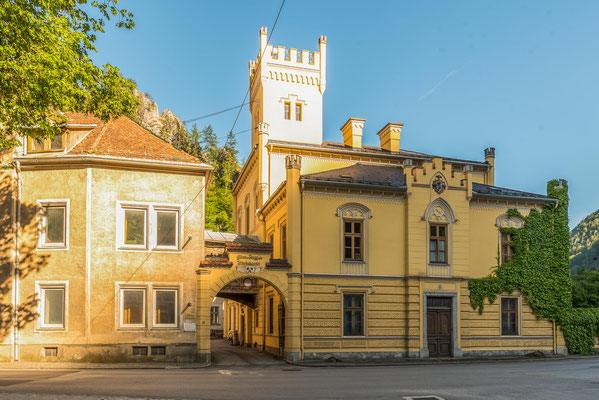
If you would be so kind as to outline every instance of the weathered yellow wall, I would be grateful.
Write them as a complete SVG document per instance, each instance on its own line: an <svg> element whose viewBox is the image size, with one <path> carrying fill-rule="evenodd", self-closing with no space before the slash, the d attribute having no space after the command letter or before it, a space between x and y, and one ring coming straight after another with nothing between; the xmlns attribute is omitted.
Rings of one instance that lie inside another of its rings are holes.
<svg viewBox="0 0 599 400"><path fill-rule="evenodd" d="M195 304L195 269L203 258L204 176L96 168L23 171L23 219L28 222L24 225L22 251L31 254L21 266L23 272L20 282L21 303L35 302L35 281L68 281L67 328L64 332L37 331L34 315L25 323L19 334L21 360L39 360L45 345L58 345L60 359L75 359L105 361L122 360L131 356L131 345L167 344L167 357L174 359L194 359L196 350L196 332L183 332L183 321L195 322L195 307L188 307L179 318L179 327L170 329L152 329L150 320L152 313L146 313L146 329L120 329L118 321L119 315L117 282L133 284L165 284L179 287L178 313L189 303ZM180 239L181 243L186 243L184 250L171 252L125 251L116 249L117 201L130 201L184 205L183 220L184 231ZM36 250L35 220L34 215L36 201L43 199L70 199L68 250ZM149 292L146 298L146 311L152 307ZM88 210L90 219L87 226L86 221ZM34 314L37 308L34 304L31 309Z"/></svg>

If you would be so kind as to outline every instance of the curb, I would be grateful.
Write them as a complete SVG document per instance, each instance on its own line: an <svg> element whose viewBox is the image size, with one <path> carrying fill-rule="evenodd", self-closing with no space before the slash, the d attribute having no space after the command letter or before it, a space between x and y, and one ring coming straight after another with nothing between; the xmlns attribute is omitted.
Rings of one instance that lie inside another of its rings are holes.
<svg viewBox="0 0 599 400"><path fill-rule="evenodd" d="M73 370L96 369L178 369L203 369L211 366L211 363L123 363L78 363L70 362L66 363L60 362L5 362L0 364L0 370L43 370L52 369Z"/></svg>
<svg viewBox="0 0 599 400"><path fill-rule="evenodd" d="M525 358L521 357L507 358L478 358L446 359L424 359L420 360L416 359L388 362L346 362L342 361L334 362L317 361L311 362L287 362L288 364L301 367L318 368L347 368L370 367L403 367L427 365L442 365L465 364L503 363L508 362L529 362L550 361L583 360L599 360L599 356L553 356L555 357L535 358Z"/></svg>

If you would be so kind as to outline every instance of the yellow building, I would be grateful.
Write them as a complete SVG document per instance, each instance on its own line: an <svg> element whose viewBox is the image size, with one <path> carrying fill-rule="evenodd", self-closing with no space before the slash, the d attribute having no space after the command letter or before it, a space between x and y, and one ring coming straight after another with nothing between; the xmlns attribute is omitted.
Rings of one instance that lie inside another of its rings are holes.
<svg viewBox="0 0 599 400"><path fill-rule="evenodd" d="M3 164L11 162L12 168L2 171L0 204L2 219L0 244L2 325L0 329L0 359L25 361L42 360L122 361L127 360L196 360L196 270L204 255L204 198L211 167L176 149L125 116L105 123L95 118L69 113L65 131L52 141L37 142L27 139L16 154L4 154Z"/></svg>
<svg viewBox="0 0 599 400"><path fill-rule="evenodd" d="M451 357L523 354L538 350L549 354L566 352L562 335L550 321L535 318L526 299L518 293L503 294L480 315L470 306L467 280L487 276L497 263L511 258L510 236L501 234L499 227L520 226L523 222L506 214L513 207L524 213L556 200L543 195L494 186L495 149L484 149L484 160L474 161L425 154L400 148L401 123L388 123L378 132L380 147L362 145L364 119L350 118L341 128L339 144L322 140L322 99L326 82L326 37L319 38L319 53L267 45L265 27L260 30L260 51L256 60L250 62L250 98L252 121L252 149L233 191L237 235L206 243L213 251L198 271L198 351L201 359L209 358L209 342L202 330L211 300L221 292L228 296L224 306L224 334L243 343L284 354L288 360L337 358L342 359L393 359L405 357ZM246 294L230 294L230 282L248 281Z"/></svg>

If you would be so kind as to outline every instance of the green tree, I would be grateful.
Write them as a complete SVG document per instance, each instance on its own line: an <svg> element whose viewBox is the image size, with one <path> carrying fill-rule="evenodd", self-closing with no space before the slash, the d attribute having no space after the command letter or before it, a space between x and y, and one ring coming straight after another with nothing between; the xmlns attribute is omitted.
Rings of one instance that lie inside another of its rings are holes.
<svg viewBox="0 0 599 400"><path fill-rule="evenodd" d="M576 273L572 275L573 286L572 290L573 306L583 308L599 308L599 270L590 270L582 266L577 268Z"/></svg>
<svg viewBox="0 0 599 400"><path fill-rule="evenodd" d="M235 137L231 132L227 137L226 143L223 147L219 147L217 138L211 126L209 124L202 132L202 139L204 143L204 160L214 167L214 173L212 182L207 191L206 202L206 229L225 232L233 232L234 228L233 221L233 210L232 206L233 202L232 193L233 183L237 178L239 171L239 164L237 158L236 141Z"/></svg>
<svg viewBox="0 0 599 400"><path fill-rule="evenodd" d="M134 25L131 12L117 7L118 0L92 0L90 4L85 0L1 0L0 5L0 123L3 128L0 132L0 148L10 148L18 145L17 135L27 134L38 139L52 137L61 129L60 125L67 120L59 111L91 113L104 120L123 114L133 114L137 102L133 93L135 84L122 76L117 68L109 64L99 67L92 62L89 53L98 51L94 45L97 33L103 33L106 22L113 18L117 19L115 25L119 28L131 29Z"/></svg>

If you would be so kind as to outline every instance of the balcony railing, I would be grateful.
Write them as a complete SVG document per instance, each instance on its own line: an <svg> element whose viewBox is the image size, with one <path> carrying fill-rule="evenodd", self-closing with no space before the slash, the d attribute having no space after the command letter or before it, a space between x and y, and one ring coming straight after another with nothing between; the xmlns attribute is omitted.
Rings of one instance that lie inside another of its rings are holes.
<svg viewBox="0 0 599 400"><path fill-rule="evenodd" d="M452 275L451 265L440 265L430 264L427 268L427 276L434 277L451 277Z"/></svg>
<svg viewBox="0 0 599 400"><path fill-rule="evenodd" d="M362 262L347 261L349 262L341 262L341 274L346 274L363 275L368 274L367 263Z"/></svg>

